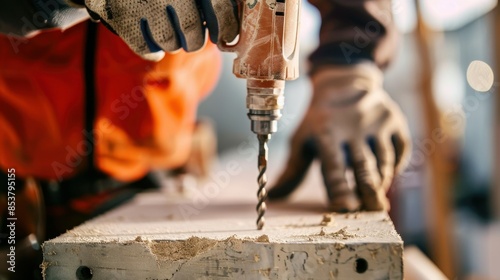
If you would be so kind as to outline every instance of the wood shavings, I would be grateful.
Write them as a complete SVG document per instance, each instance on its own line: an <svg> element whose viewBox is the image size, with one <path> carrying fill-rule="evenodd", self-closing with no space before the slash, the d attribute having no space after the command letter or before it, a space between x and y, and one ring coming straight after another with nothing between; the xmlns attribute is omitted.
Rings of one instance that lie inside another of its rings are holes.
<svg viewBox="0 0 500 280"><path fill-rule="evenodd" d="M337 239L342 239L344 240L352 238L359 237L358 235L347 231L347 227L345 227L343 228L338 230L338 231L331 233L326 233L326 232L323 227L318 235L317 233L317 236L329 237Z"/></svg>
<svg viewBox="0 0 500 280"><path fill-rule="evenodd" d="M269 243L269 239L268 235L265 234L260 236L255 240L258 242Z"/></svg>
<svg viewBox="0 0 500 280"><path fill-rule="evenodd" d="M357 237L357 235L349 232L347 231L347 227L345 227L333 233L327 235L335 238L346 239Z"/></svg>
<svg viewBox="0 0 500 280"><path fill-rule="evenodd" d="M323 213L323 218L321 222L320 221L320 226L328 226L332 221L333 223L333 215L330 213L325 213L324 215Z"/></svg>
<svg viewBox="0 0 500 280"><path fill-rule="evenodd" d="M135 239L136 242L144 242L144 241L141 236L137 236Z"/></svg>
<svg viewBox="0 0 500 280"><path fill-rule="evenodd" d="M340 250L344 249L345 247L346 249L346 245L343 243L335 243L334 248L339 251Z"/></svg>
<svg viewBox="0 0 500 280"><path fill-rule="evenodd" d="M184 241L158 241L147 243L151 251L156 257L159 260L164 260L173 261L192 258L198 255L208 251L217 245L218 241L210 239L196 237L192 237Z"/></svg>
<svg viewBox="0 0 500 280"><path fill-rule="evenodd" d="M44 261L40 264L40 268L42 269L41 273L43 278L46 279L46 272L49 266L53 263Z"/></svg>

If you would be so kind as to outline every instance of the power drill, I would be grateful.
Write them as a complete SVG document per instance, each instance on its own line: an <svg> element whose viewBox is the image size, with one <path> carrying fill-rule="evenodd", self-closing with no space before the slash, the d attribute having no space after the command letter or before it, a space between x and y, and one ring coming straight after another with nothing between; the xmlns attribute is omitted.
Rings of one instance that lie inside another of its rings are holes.
<svg viewBox="0 0 500 280"><path fill-rule="evenodd" d="M298 63L299 53L298 44L300 17L300 0L246 0L244 4L240 7L241 23L239 36L236 43L231 45L225 42L219 43L219 48L223 51L234 52L238 55L234 61L233 72L237 77L247 79L247 94L246 103L248 110L248 116L251 122L251 129L257 136L259 143L258 165L259 173L257 181L259 185L257 210L258 214L257 227L260 231L263 228L267 194L265 187L267 183L266 173L268 149L267 144L272 134L278 130L277 123L281 116L281 110L284 105L284 92L285 80L293 80L297 78L299 73Z"/></svg>

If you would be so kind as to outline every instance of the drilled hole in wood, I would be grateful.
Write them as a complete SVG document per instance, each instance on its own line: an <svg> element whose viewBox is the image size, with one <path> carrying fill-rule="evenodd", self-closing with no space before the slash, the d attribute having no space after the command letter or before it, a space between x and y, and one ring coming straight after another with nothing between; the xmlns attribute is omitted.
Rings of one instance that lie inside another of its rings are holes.
<svg viewBox="0 0 500 280"><path fill-rule="evenodd" d="M367 271L368 267L368 262L363 258L357 258L355 262L355 269L357 273L361 274Z"/></svg>
<svg viewBox="0 0 500 280"><path fill-rule="evenodd" d="M76 271L76 275L78 279L79 280L88 280L92 279L93 276L92 271L89 267L85 266L80 266Z"/></svg>

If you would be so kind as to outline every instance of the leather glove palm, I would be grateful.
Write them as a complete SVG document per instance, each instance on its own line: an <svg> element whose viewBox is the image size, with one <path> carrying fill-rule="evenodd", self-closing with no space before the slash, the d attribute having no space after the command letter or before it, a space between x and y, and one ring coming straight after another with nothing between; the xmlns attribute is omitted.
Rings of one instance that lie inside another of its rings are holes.
<svg viewBox="0 0 500 280"><path fill-rule="evenodd" d="M172 52L182 48L187 51L195 51L201 48L205 42L206 29L209 30L210 40L215 43L221 40L228 42L233 41L237 35L239 25L238 21L237 0L115 0L85 0L85 4L91 17L96 20L100 20L111 30L122 38L134 52L148 59L157 60L163 58L163 51Z"/></svg>
<svg viewBox="0 0 500 280"><path fill-rule="evenodd" d="M325 186L330 200L330 207L332 211L380 210L389 208L386 192L391 184L394 174L399 170L409 155L410 146L409 135L406 119L397 105L382 88L382 72L374 65L366 63L355 66L324 68L319 70L311 77L314 93L310 106L302 123L291 140L291 153L288 165L269 195L271 199L283 198L291 193L300 183L313 159L317 157L321 162L321 168ZM354 189L348 185L345 175L347 167L353 170L356 185Z"/></svg>

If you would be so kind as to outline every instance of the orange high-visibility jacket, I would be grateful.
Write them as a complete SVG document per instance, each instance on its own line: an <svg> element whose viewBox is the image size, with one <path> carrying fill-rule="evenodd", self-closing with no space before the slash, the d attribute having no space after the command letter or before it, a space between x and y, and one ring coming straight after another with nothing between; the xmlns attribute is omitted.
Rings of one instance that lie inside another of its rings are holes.
<svg viewBox="0 0 500 280"><path fill-rule="evenodd" d="M144 61L133 53L122 40L101 25L97 27L94 63L88 63L88 30L91 23L83 22L64 31L56 30L45 31L30 39L22 39L0 35L0 171L15 168L19 177L32 176L42 179L62 179L70 177L85 169L91 132L95 138L94 163L97 168L119 180L128 181L140 178L153 168L172 168L183 164L189 155L192 131L196 115L197 103L215 86L221 67L219 52L214 45L209 44L201 51L189 54L184 52L168 55L158 63ZM85 110L85 92L90 87L95 87L95 120L92 132L84 129ZM85 76L84 67L92 66L92 77Z"/></svg>

